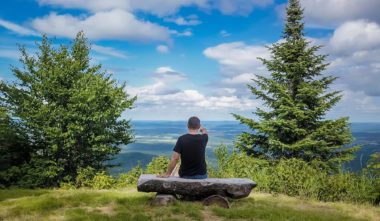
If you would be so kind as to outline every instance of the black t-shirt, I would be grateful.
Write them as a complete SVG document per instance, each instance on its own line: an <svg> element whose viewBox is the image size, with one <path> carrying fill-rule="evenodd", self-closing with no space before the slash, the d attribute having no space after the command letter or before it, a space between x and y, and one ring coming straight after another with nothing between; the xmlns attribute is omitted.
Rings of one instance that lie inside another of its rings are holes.
<svg viewBox="0 0 380 221"><path fill-rule="evenodd" d="M189 134L186 134L179 137L175 146L173 150L181 155L181 163L179 171L179 176L181 177L186 176L203 175L207 173L206 163L205 158L205 151L208 140L208 135L204 134L200 135L200 134L193 135Z"/></svg>

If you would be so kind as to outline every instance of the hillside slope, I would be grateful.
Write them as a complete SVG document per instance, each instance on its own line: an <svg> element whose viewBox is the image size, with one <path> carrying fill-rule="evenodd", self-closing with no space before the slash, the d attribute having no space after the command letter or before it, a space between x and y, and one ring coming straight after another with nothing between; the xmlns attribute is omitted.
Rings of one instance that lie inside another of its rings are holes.
<svg viewBox="0 0 380 221"><path fill-rule="evenodd" d="M189 202L180 202L167 207L154 207L149 205L150 200L155 194L138 193L134 188L120 190L38 190L0 190L0 220L106 220L211 220L283 220L324 220L380 220L380 208L368 205L358 205L343 203L328 203L305 200L284 196L274 196L262 193L254 193L248 198L231 202L231 209L225 209L214 207L206 208L199 203Z"/></svg>

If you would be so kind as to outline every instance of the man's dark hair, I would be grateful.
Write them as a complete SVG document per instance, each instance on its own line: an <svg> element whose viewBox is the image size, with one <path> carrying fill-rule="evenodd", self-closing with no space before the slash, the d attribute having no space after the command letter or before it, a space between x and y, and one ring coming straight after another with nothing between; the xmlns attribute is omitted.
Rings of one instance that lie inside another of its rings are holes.
<svg viewBox="0 0 380 221"><path fill-rule="evenodd" d="M190 117L188 121L188 128L191 129L199 129L200 127L200 119L198 117L194 116L192 117Z"/></svg>

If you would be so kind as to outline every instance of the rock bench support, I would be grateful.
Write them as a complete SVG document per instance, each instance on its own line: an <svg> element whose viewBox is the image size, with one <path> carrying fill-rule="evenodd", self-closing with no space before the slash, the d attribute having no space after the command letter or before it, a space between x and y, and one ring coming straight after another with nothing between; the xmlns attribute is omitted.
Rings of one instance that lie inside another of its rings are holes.
<svg viewBox="0 0 380 221"><path fill-rule="evenodd" d="M255 182L249 179L241 178L219 178L197 179L185 179L177 177L159 178L152 174L142 174L139 179L137 188L139 192L155 192L160 194L178 195L183 196L184 199L191 198L206 199L203 204L210 204L217 201L223 201L220 197L226 200L227 206L228 204L226 197L236 199L243 198L248 196L253 188L257 185Z"/></svg>

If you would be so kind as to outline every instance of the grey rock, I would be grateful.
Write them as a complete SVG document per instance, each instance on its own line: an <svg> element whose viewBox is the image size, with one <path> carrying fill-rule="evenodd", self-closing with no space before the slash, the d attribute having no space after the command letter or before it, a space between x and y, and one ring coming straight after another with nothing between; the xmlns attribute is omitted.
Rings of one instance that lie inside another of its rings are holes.
<svg viewBox="0 0 380 221"><path fill-rule="evenodd" d="M142 174L139 179L137 188L139 192L156 192L162 194L176 194L184 196L191 196L205 198L214 195L218 195L233 198L235 199L247 197L250 193L252 189L256 186L255 182L249 179L241 178L219 178L197 179L185 179L177 177L159 178L152 174Z"/></svg>
<svg viewBox="0 0 380 221"><path fill-rule="evenodd" d="M177 200L175 196L174 195L166 194L156 194L156 196L151 203L156 206L166 206L173 203Z"/></svg>
<svg viewBox="0 0 380 221"><path fill-rule="evenodd" d="M227 199L224 197L217 195L212 195L203 200L203 205L207 206L216 205L225 208L230 208L230 205Z"/></svg>

